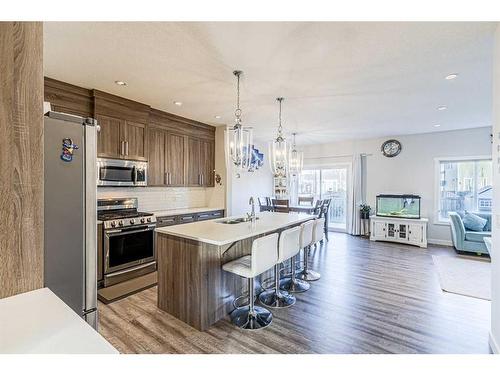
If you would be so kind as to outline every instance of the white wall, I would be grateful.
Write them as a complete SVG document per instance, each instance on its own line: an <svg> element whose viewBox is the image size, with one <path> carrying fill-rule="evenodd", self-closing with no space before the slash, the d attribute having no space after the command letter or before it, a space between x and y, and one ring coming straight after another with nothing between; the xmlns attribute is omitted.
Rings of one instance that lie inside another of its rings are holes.
<svg viewBox="0 0 500 375"><path fill-rule="evenodd" d="M236 175L232 168L228 168L228 186L226 192L227 196L226 200L227 204L228 215L232 216L244 214L250 212L249 199L252 195L254 197L257 211L258 213L258 204L257 197L272 196L273 188L272 174L269 166L268 153L268 145L255 142L255 147L264 153L264 165L257 171L249 173L241 173L239 179Z"/></svg>
<svg viewBox="0 0 500 375"><path fill-rule="evenodd" d="M375 208L376 195L386 193L410 193L422 196L421 207L421 217L429 217L428 239L434 243L451 244L450 227L446 225L437 225L433 223L435 210L434 203L435 186L436 182L435 178L434 159L440 157L491 155L490 127L464 130L380 138L310 146L304 147L305 165L326 165L336 162L345 162L351 160L350 154L359 153L371 154L367 159L366 184L366 196L368 204ZM402 144L402 150L401 154L393 158L384 157L380 150L381 145L385 140L396 137ZM324 158L333 155L342 155L345 157L329 158Z"/></svg>
<svg viewBox="0 0 500 375"><path fill-rule="evenodd" d="M493 67L494 67L493 78L493 131L494 137L493 152L494 156L493 161L493 184L495 188L493 192L493 217L492 240L492 289L490 345L495 353L500 353L500 261L499 257L500 251L500 169L500 164L498 159L500 156L500 152L497 151L500 146L500 27L498 25L495 36L495 47Z"/></svg>

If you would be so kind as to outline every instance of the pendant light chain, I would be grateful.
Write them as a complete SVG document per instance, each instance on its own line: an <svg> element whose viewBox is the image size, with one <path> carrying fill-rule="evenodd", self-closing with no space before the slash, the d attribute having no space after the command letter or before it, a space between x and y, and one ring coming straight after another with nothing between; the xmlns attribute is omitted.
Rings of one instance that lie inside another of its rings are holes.
<svg viewBox="0 0 500 375"><path fill-rule="evenodd" d="M240 76L242 72L243 71L236 70L232 73L237 77L237 107L235 111L236 123L238 126L241 122L241 119L242 111L240 107Z"/></svg>
<svg viewBox="0 0 500 375"><path fill-rule="evenodd" d="M279 118L278 135L278 139L283 139L282 129L282 101L285 99L282 97L278 97L277 99L279 103Z"/></svg>

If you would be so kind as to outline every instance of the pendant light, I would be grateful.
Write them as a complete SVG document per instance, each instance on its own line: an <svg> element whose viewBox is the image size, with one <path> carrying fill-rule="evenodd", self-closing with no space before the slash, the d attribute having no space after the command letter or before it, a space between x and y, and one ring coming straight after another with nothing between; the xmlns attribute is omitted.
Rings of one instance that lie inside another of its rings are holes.
<svg viewBox="0 0 500 375"><path fill-rule="evenodd" d="M301 172L303 167L303 152L299 152L296 148L296 141L295 136L296 138L297 133L292 133L293 137L293 142L292 146L290 150L289 161L289 173L294 177L298 176Z"/></svg>
<svg viewBox="0 0 500 375"><path fill-rule="evenodd" d="M242 125L241 118L242 111L240 107L240 77L243 72L239 70L235 70L233 73L237 78L237 107L235 111L235 126L226 129L226 152L228 164L232 164L237 173L249 170L251 162L253 143L253 129L250 127L245 127Z"/></svg>
<svg viewBox="0 0 500 375"><path fill-rule="evenodd" d="M282 103L284 99L283 97L279 97L275 99L279 102L279 121L277 137L271 142L270 147L270 159L271 167L273 174L277 177L286 177L288 164L287 164L288 148L286 140L283 135L282 120Z"/></svg>

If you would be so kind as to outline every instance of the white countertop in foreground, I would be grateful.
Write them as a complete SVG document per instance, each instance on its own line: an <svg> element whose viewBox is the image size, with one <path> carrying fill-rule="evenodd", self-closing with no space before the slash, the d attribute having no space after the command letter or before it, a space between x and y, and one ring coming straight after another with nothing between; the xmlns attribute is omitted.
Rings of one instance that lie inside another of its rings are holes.
<svg viewBox="0 0 500 375"><path fill-rule="evenodd" d="M29 292L20 294L0 300L0 353L67 354L118 354L117 350L51 291L47 287Z"/></svg>
<svg viewBox="0 0 500 375"><path fill-rule="evenodd" d="M213 211L224 210L224 208L216 207L199 207L197 208L192 208L174 209L170 210L152 211L153 214L158 217L167 216L181 215L188 214L203 212Z"/></svg>
<svg viewBox="0 0 500 375"><path fill-rule="evenodd" d="M166 227L156 229L157 232L194 240L219 246L229 244L233 242L248 238L265 233L272 232L284 227L291 226L315 218L315 216L302 213L287 213L259 212L256 217L260 218L257 221L254 229L249 221L237 224L224 224L219 221L228 219L228 218L196 222Z"/></svg>

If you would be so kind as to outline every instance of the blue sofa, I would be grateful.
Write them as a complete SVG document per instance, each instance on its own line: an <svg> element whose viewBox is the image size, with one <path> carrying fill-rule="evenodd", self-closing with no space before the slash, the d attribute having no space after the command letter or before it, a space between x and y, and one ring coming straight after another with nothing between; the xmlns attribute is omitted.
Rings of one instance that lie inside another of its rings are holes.
<svg viewBox="0 0 500 375"><path fill-rule="evenodd" d="M462 252L469 252L479 254L489 254L483 239L485 237L491 237L491 213L473 213L487 220L487 222L483 231L470 231L465 229L462 219L462 216L456 212L449 212L452 239L455 250Z"/></svg>

